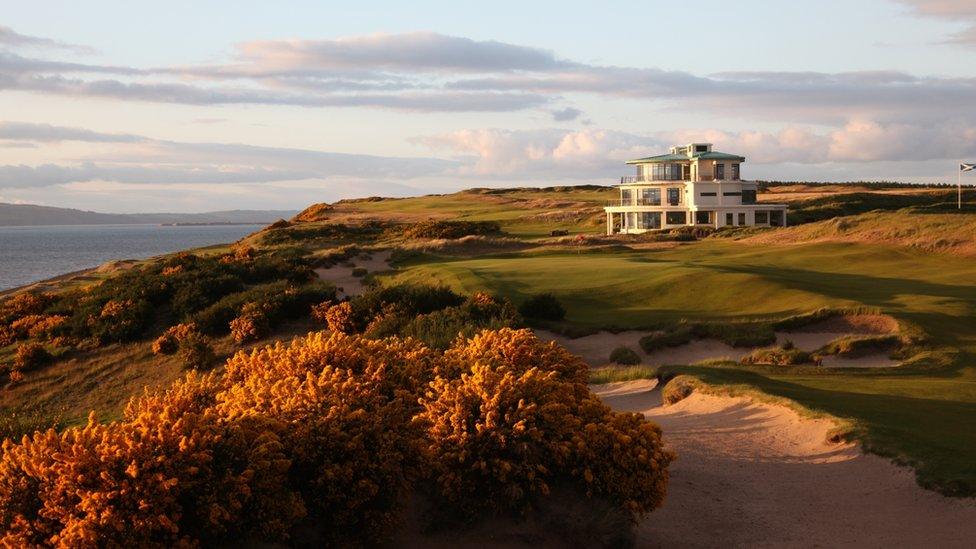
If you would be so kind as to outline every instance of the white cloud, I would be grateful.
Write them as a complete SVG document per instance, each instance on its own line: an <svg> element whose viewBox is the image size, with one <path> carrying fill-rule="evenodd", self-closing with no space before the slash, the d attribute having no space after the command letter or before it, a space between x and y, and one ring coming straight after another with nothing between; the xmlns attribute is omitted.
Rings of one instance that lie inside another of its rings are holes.
<svg viewBox="0 0 976 549"><path fill-rule="evenodd" d="M955 33L945 41L945 43L976 47L976 3L971 0L896 0L900 3L907 5L920 15L938 18L966 25L966 28Z"/></svg>

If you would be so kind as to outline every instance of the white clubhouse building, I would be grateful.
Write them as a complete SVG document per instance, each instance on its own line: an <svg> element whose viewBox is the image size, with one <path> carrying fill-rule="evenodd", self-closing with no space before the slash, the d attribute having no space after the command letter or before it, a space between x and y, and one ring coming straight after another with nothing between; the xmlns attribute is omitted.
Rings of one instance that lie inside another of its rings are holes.
<svg viewBox="0 0 976 549"><path fill-rule="evenodd" d="M604 208L607 216L607 234L622 233L642 233L650 230L675 228L685 226L707 226L717 228L728 226L786 226L787 205L783 204L757 204L757 182L740 180L740 164L746 160L741 156L713 151L710 143L694 143L684 146L671 147L671 153L626 161L637 168L636 176L621 177L619 199Z"/></svg>

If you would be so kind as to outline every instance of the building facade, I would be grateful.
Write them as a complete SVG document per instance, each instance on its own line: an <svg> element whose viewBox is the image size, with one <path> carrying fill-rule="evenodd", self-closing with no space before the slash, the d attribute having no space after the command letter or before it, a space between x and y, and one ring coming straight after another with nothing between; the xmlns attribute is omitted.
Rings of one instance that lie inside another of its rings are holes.
<svg viewBox="0 0 976 549"><path fill-rule="evenodd" d="M728 226L786 226L787 205L757 203L757 182L740 180L740 170L745 157L713 151L710 143L694 143L683 146L674 146L668 154L632 160L626 163L636 166L636 176L621 177L618 198L605 207L607 218L607 234L622 233L636 234L659 229L667 229L685 226L707 226L717 228Z"/></svg>

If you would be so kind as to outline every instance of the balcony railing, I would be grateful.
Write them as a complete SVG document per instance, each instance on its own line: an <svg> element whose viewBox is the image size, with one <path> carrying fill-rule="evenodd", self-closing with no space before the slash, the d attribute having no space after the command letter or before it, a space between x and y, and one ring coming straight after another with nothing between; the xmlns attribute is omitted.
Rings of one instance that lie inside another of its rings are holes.
<svg viewBox="0 0 976 549"><path fill-rule="evenodd" d="M681 179L655 179L645 176L622 176L620 179L620 184L629 184L647 182L654 182L663 183L672 182L693 181L689 178ZM725 178L717 179L711 175L700 175L696 181L701 182L724 181L739 181L739 178Z"/></svg>
<svg viewBox="0 0 976 549"><path fill-rule="evenodd" d="M664 205L671 206L681 206L680 202L676 202L664 204L661 200L656 201L645 199L638 199L634 200L612 200L607 202L606 206L612 207L625 206L660 206Z"/></svg>

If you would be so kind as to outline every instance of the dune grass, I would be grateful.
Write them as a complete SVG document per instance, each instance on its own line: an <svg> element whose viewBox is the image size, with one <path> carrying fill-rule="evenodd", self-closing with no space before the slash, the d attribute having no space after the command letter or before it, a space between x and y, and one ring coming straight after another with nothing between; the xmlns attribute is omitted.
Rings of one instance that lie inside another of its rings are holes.
<svg viewBox="0 0 976 549"><path fill-rule="evenodd" d="M976 312L976 263L948 255L926 253L902 247L830 242L780 246L711 240L664 250L647 251L619 250L597 253L513 253L470 259L419 256L385 280L439 282L463 292L487 290L519 302L535 293L552 292L567 309L567 322L595 328L655 329L683 321L773 321L825 308L866 308L889 314L927 334L929 348L904 367L885 370L767 369L699 366L685 369L713 384L749 385L770 394L788 398L814 410L852 420L857 427L854 434L870 450L916 466L921 484L952 494L976 494L976 429L972 428L976 410L976 326L970 321ZM594 371L595 380L611 380L615 372Z"/></svg>

